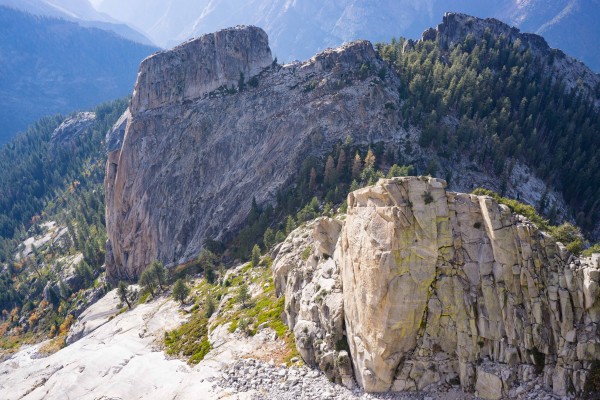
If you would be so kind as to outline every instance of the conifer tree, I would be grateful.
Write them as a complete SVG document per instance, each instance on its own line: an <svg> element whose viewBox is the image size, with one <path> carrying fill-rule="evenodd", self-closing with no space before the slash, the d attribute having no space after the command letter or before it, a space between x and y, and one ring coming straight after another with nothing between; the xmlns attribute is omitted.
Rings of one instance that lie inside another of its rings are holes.
<svg viewBox="0 0 600 400"><path fill-rule="evenodd" d="M257 267L258 267L260 262L261 252L260 247L256 244L255 244L252 250L252 267L256 268Z"/></svg>
<svg viewBox="0 0 600 400"><path fill-rule="evenodd" d="M370 147L365 158L365 165L364 163L365 168L374 168L376 160L375 156Z"/></svg>
<svg viewBox="0 0 600 400"><path fill-rule="evenodd" d="M118 286L117 293L119 297L120 301L126 303L128 307L128 309L131 309L131 303L129 299L130 292L128 286L125 282L121 281L119 281Z"/></svg>
<svg viewBox="0 0 600 400"><path fill-rule="evenodd" d="M360 176L363 167L362 160L359 153L357 152L355 156L353 161L351 175L352 173L352 179L356 180L360 178Z"/></svg>
<svg viewBox="0 0 600 400"><path fill-rule="evenodd" d="M337 178L340 179L344 179L346 175L347 165L346 155L345 150L341 147L338 157L337 165L336 166L336 170Z"/></svg>
<svg viewBox="0 0 600 400"><path fill-rule="evenodd" d="M314 192L316 188L317 184L317 175L316 170L313 166L310 171L309 186L309 190L312 192Z"/></svg>
<svg viewBox="0 0 600 400"><path fill-rule="evenodd" d="M200 269L203 273L205 278L208 283L213 284L216 278L215 271L215 265L217 262L217 257L214 253L207 249L203 249L198 257L197 262Z"/></svg>
<svg viewBox="0 0 600 400"><path fill-rule="evenodd" d="M236 298L239 303L241 303L242 307L246 307L247 303L250 298L249 288L248 287L246 283L244 283L239 287L238 292Z"/></svg>
<svg viewBox="0 0 600 400"><path fill-rule="evenodd" d="M270 228L267 228L263 236L263 242L267 250L274 244L275 244L275 235L274 231Z"/></svg>
<svg viewBox="0 0 600 400"><path fill-rule="evenodd" d="M206 318L210 318L214 313L216 309L216 305L213 297L210 293L206 295L205 308L205 316Z"/></svg>
<svg viewBox="0 0 600 400"><path fill-rule="evenodd" d="M155 274L150 270L145 270L141 275L139 279L138 284L154 298L157 284L157 280Z"/></svg>
<svg viewBox="0 0 600 400"><path fill-rule="evenodd" d="M326 162L324 173L324 181L327 186L331 186L335 184L336 180L336 170L334 167L334 163L333 156L329 155Z"/></svg>
<svg viewBox="0 0 600 400"><path fill-rule="evenodd" d="M172 294L173 298L178 301L183 305L190 292L190 288L186 285L183 279L178 279L175 283L173 287L173 291Z"/></svg>
<svg viewBox="0 0 600 400"><path fill-rule="evenodd" d="M163 287L166 283L167 278L166 277L166 270L163 263L157 260L155 260L151 265L149 269L155 277L158 284L160 290L163 291L165 287Z"/></svg>
<svg viewBox="0 0 600 400"><path fill-rule="evenodd" d="M286 234L289 235L295 228L295 222L292 216L290 215L288 215L286 222Z"/></svg>

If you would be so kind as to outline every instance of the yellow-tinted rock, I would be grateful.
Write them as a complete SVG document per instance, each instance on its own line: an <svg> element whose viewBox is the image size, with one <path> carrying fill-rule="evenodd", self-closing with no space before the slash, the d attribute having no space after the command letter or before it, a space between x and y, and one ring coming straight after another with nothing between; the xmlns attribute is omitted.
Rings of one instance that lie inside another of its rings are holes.
<svg viewBox="0 0 600 400"><path fill-rule="evenodd" d="M600 317L600 303L597 296L600 267L593 259L579 261L523 217L511 214L509 209L488 197L444 192L445 182L434 178L406 177L380 180L379 184L352 192L348 198L348 211L340 232L338 222L322 220L308 241L317 240L321 267L297 267L289 274L289 252L277 257L274 264L276 283L288 273L286 304L298 302L298 288L309 288L325 265L330 265L342 291L343 309L334 315L343 316L356 381L368 391L419 390L432 383L459 378L464 390L477 391L482 398L497 399L507 396L514 382L529 380L535 365L544 368L545 382L561 395L568 386L581 391L591 361L600 359L600 343L595 324ZM312 310L309 319L323 320L324 308L310 299L310 291L305 290L299 313L305 308ZM325 338L335 336L335 328L319 327L311 335ZM584 369L570 368L576 362ZM334 325L342 326L337 318Z"/></svg>

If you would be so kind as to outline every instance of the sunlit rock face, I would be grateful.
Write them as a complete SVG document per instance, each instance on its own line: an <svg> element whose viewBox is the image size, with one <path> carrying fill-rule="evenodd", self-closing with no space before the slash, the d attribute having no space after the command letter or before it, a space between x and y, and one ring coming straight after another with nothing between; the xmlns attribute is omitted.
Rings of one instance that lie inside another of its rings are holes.
<svg viewBox="0 0 600 400"><path fill-rule="evenodd" d="M571 388L581 394L592 361L600 358L597 327L600 317L598 297L599 266L597 259L578 259L523 217L512 214L508 208L485 196L446 192L444 180L424 177L406 177L382 180L377 184L351 193L348 198L348 213L336 224L322 220L312 231L285 242L273 266L276 284L286 297L287 322L293 327L301 327L312 321L310 334L315 338L342 337L347 341L356 381L367 391L378 392L422 389L433 383L459 381L465 390L476 391L483 398L509 397L515 383L527 381L535 374L543 374L546 385L561 396ZM332 296L344 299L332 315L343 315L342 331L320 322L320 315L331 310L323 306ZM320 303L309 289L321 282L324 271L330 271L333 279ZM314 251L307 261L295 258L292 245L301 252L307 243Z"/></svg>

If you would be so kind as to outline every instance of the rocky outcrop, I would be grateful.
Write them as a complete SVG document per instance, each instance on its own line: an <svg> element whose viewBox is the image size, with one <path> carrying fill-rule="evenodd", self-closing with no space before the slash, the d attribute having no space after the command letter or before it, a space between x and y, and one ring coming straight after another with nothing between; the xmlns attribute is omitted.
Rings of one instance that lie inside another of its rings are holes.
<svg viewBox="0 0 600 400"><path fill-rule="evenodd" d="M342 289L339 266L332 258L342 225L339 221L332 219L320 219L306 227L294 231L279 249L277 262L273 270L278 295L285 295L286 303L284 321L294 332L297 348L304 361L312 366L318 366L332 380L352 388L354 384L353 373L345 335Z"/></svg>
<svg viewBox="0 0 600 400"><path fill-rule="evenodd" d="M227 87L237 87L241 74L248 78L256 75L273 62L267 35L262 29L254 27L237 27L219 31L213 34L204 35L167 51L154 54L142 62L130 107L133 114L195 99L222 86Z"/></svg>
<svg viewBox="0 0 600 400"><path fill-rule="evenodd" d="M256 27L240 27L205 36L144 60L130 108L130 117L117 126L107 141L116 144L109 153L106 176L107 231L108 235L107 270L110 277L134 277L157 257L168 265L183 263L196 257L207 239L223 240L228 238L244 223L254 197L259 205L274 201L277 193L294 178L305 159L312 156L320 157L349 135L358 143L393 140L403 133L399 127L398 78L388 73L385 84L380 77L384 65L369 42L361 41L321 53L307 62L273 67L265 33ZM122 126L126 127L121 146L118 146ZM239 90L240 71L244 77L243 90Z"/></svg>
<svg viewBox="0 0 600 400"><path fill-rule="evenodd" d="M320 220L312 227L299 229L286 240L273 265L276 287L285 297L286 321L300 337L298 350L309 363L321 365L319 354L335 351L330 338L347 338L355 379L365 390L375 392L423 389L434 383L459 381L464 389L477 392L482 398L495 399L515 396L516 384L530 381L537 376L559 396L572 391L581 393L593 362L600 359L600 337L597 330L600 319L599 289L600 269L597 259L578 259L523 217L512 214L508 208L485 196L446 192L444 181L425 177L407 177L380 181L377 185L355 191L348 196L348 212L344 220ZM326 299L343 297L343 306L335 302L335 318L331 318L331 307L316 295L315 286L322 284L324 272L333 280L326 285Z"/></svg>
<svg viewBox="0 0 600 400"><path fill-rule="evenodd" d="M59 127L54 130L51 136L52 142L60 142L64 143L69 142L81 135L89 128L92 126L96 119L96 114L93 112L81 112L64 120Z"/></svg>
<svg viewBox="0 0 600 400"><path fill-rule="evenodd" d="M126 128L131 115L131 114L128 108L121 117L117 121L111 129L107 132L105 140L106 149L108 154L112 154L116 155L122 146L125 135Z"/></svg>
<svg viewBox="0 0 600 400"><path fill-rule="evenodd" d="M359 41L320 53L309 60L280 66L272 63L265 32L256 27L237 27L201 37L143 61L129 111L106 138L109 150L106 172L107 271L110 278L134 278L156 258L169 266L185 263L196 257L207 240L228 241L244 223L255 197L258 205L275 202L277 194L292 182L307 159L324 157L338 144L350 138L354 146L383 141L388 152L403 151L404 162L417 164L433 159L440 167L439 172L453 176L452 185L465 191L481 186L497 190L507 183L506 193L536 205L544 198L562 216L570 213L561 196L517 161L508 181L466 159L442 159L419 147L419 131L406 126L399 95L400 79L378 56L369 42ZM437 31L430 31L429 36L434 37ZM461 20L466 27L470 20Z"/></svg>

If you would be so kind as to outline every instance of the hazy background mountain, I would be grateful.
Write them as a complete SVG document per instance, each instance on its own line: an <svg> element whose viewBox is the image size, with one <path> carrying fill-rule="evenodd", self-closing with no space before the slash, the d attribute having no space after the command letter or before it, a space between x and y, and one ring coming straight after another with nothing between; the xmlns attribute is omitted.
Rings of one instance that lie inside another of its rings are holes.
<svg viewBox="0 0 600 400"><path fill-rule="evenodd" d="M596 72L600 71L600 54L597 50L600 37L600 26L597 19L600 14L600 0L523 0L514 2L513 8L506 8L500 16L510 23L520 27L524 31L532 32L542 35L552 47L559 48L572 56L581 60Z"/></svg>
<svg viewBox="0 0 600 400"><path fill-rule="evenodd" d="M26 128L28 124L45 115L56 113L66 113L93 106L104 101L124 96L131 92L136 76L138 66L141 60L156 50L156 48L129 41L113 33L94 28L85 28L73 22L23 13L14 9L0 6L0 92L0 146L17 132Z"/></svg>
<svg viewBox="0 0 600 400"><path fill-rule="evenodd" d="M274 52L281 60L306 59L319 50L359 38L375 41L387 41L393 36L416 38L427 28L437 24L445 11L457 11L480 17L495 17L529 32L536 32L544 35L552 47L560 48L569 54L585 62L597 72L600 68L600 58L590 50L600 37L600 29L595 19L600 9L600 0L507 0L491 1L459 0L450 2L441 0L384 0L376 2L365 0L342 0L334 2L325 2L317 0L133 0L125 2L121 0L91 0L92 4L99 10L144 32L157 44L163 47L170 47L188 38L238 24L252 24L263 27L269 35Z"/></svg>
<svg viewBox="0 0 600 400"><path fill-rule="evenodd" d="M84 27L93 27L114 32L123 37L130 40L149 45L153 44L144 34L123 23L119 22L106 14L99 12L86 0L0 0L0 6L4 6L23 11L36 15L41 16L53 17L75 22Z"/></svg>

